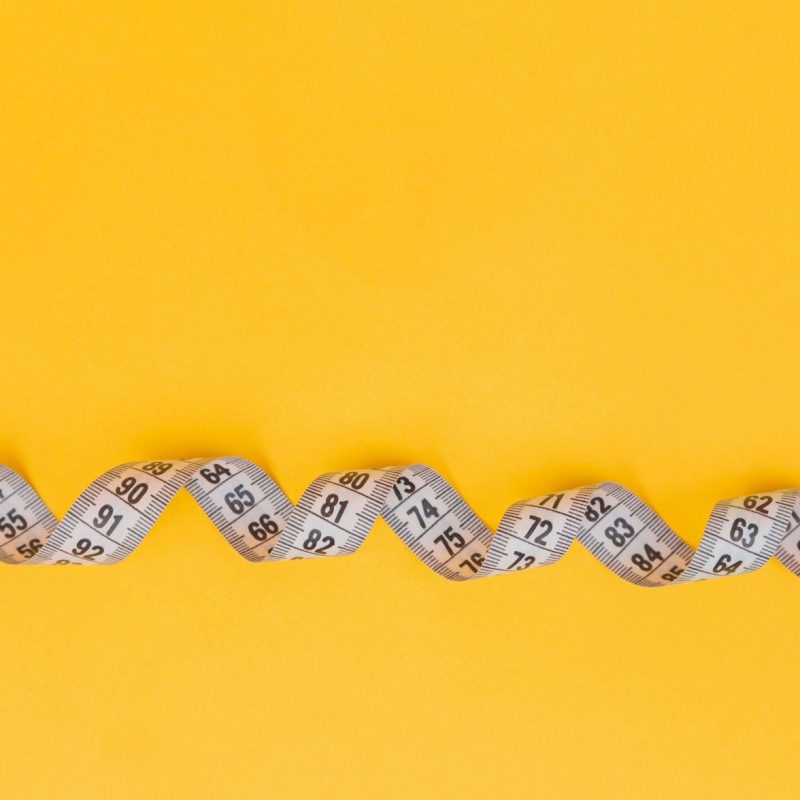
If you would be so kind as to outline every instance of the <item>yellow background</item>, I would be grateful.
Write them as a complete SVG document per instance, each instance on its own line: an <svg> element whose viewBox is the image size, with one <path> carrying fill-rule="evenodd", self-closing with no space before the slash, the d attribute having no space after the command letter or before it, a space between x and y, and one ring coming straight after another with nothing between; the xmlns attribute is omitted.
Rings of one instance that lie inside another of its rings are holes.
<svg viewBox="0 0 800 800"><path fill-rule="evenodd" d="M262 463L295 500L315 474L329 470L421 460L442 471L491 525L513 500L601 479L617 479L642 495L695 544L715 499L798 483L798 277L800 12L792 2L501 2L109 3L4 1L0 15L0 307L2 311L0 460L24 472L59 514L100 471L125 460L234 453ZM625 586L577 547L554 568L465 586L447 584L421 566L381 522L360 554L346 560L255 567L236 557L187 495L181 494L134 557L114 569L0 569L2 797L700 797L796 797L800 583L774 562L752 577L652 592Z"/></svg>

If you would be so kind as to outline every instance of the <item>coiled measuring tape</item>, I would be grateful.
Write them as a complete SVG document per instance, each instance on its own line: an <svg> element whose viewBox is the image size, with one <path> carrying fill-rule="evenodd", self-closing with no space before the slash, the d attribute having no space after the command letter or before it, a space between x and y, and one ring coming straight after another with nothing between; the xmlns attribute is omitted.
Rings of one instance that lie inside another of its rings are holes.
<svg viewBox="0 0 800 800"><path fill-rule="evenodd" d="M114 564L132 554L176 492L185 487L231 546L251 562L334 557L352 554L359 548L380 515L423 564L447 579L463 581L555 564L577 538L604 566L626 581L646 588L754 572L773 555L793 573L800 576L800 490L789 489L725 500L715 505L697 550L693 552L643 501L619 484L606 482L524 500L509 507L494 535L455 490L435 471L423 465L345 471L318 476L294 506L275 482L254 463L230 455L222 458L139 462L118 466L102 474L82 493L59 522L30 485L12 469L0 466L0 560L9 564Z"/></svg>

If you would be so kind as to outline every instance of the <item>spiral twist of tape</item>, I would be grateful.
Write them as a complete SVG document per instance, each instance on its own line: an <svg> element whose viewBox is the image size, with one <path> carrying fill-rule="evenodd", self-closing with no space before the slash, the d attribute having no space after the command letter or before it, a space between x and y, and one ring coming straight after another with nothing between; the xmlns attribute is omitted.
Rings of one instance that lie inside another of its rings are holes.
<svg viewBox="0 0 800 800"><path fill-rule="evenodd" d="M338 472L318 476L294 506L273 479L256 465L238 456L138 462L117 466L92 481L59 522L32 487L11 468L0 466L0 560L8 564L114 564L132 554L176 492L185 487L233 549L251 562L333 557L352 554L360 547L379 515L425 565L448 580L463 581L555 564L576 539L616 575L637 586L656 587L754 572L774 556L793 573L800 576L800 489L787 489L724 500L714 506L698 548L694 552L651 508L624 487L611 481L545 495L512 504L493 534L457 492L435 470L420 464Z"/></svg>

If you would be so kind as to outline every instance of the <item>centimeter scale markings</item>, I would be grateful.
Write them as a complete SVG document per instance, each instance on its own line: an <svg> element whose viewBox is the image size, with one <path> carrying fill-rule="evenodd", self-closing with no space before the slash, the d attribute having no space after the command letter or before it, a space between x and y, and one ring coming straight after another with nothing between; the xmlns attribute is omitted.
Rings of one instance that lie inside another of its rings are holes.
<svg viewBox="0 0 800 800"><path fill-rule="evenodd" d="M521 571L556 563L577 539L605 566L625 581L648 588L754 572L773 556L800 577L800 490L788 489L736 498L715 504L697 550L693 552L643 501L619 484L606 482L521 501L507 509L494 535L455 490L436 472L423 464L345 471L318 476L294 506L275 482L255 464L235 456L216 458L138 462L120 465L102 474L82 493L59 522L28 483L12 469L0 465L0 561L9 564L115 564L131 554L178 491L185 487L233 549L252 562L331 557L353 554L361 545L378 517L382 517L422 563L446 579L461 581Z"/></svg>

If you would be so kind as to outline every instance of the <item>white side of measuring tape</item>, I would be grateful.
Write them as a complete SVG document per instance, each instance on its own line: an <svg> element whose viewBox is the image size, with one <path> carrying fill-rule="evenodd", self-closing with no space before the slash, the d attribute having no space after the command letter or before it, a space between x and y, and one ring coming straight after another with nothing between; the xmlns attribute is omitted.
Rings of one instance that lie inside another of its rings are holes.
<svg viewBox="0 0 800 800"><path fill-rule="evenodd" d="M132 554L176 492L185 487L231 546L246 559L257 562L350 555L360 547L379 515L422 562L444 578L460 581L525 570L557 562L576 538L604 565L626 581L646 588L754 572L773 555L795 575L800 575L800 490L788 489L722 501L714 507L699 546L694 553L645 503L619 484L605 482L514 503L504 515L494 535L453 488L433 470L423 465L329 473L316 478L294 506L275 482L255 464L235 456L217 458L129 463L103 473L82 493L59 522L28 483L12 469L0 466L0 560L8 564L114 564Z"/></svg>

